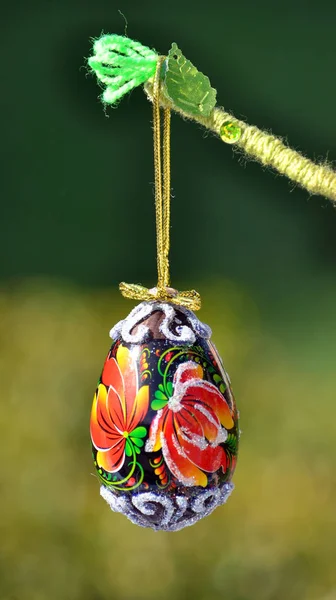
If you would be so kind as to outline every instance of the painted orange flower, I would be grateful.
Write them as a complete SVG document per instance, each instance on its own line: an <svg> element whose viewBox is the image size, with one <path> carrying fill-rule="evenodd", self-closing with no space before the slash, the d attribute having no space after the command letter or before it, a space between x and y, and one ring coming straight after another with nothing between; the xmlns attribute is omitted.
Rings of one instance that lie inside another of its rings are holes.
<svg viewBox="0 0 336 600"><path fill-rule="evenodd" d="M136 365L129 350L120 344L116 354L116 359L112 357L107 359L105 363L100 384L94 397L91 414L90 429L92 442L98 452L96 458L98 465L106 471L114 473L120 470L124 464L126 456L133 456L133 460L144 444L143 438L148 434L146 428L139 425L147 413L149 404L149 385L138 388L138 377Z"/></svg>
<svg viewBox="0 0 336 600"><path fill-rule="evenodd" d="M164 407L159 410L150 427L149 438L146 444L146 451L157 451L161 449L167 465L174 476L183 484L187 486L201 486L206 487L208 480L206 473L212 473L221 468L225 472L228 465L228 459L222 444L227 438L227 430L234 428L234 423L232 413L224 397L219 391L215 385L203 379L203 368L191 360L178 366L174 376L173 393Z"/></svg>

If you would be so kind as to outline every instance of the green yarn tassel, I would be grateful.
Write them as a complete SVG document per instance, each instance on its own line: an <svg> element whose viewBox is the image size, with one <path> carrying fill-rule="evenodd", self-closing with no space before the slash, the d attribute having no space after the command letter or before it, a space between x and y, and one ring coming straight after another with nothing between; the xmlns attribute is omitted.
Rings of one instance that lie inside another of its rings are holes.
<svg viewBox="0 0 336 600"><path fill-rule="evenodd" d="M95 41L93 48L94 55L88 59L89 66L98 78L106 87L102 97L103 102L107 104L113 104L134 88L144 83L154 75L158 56L153 50L129 38L112 34L114 35L105 35Z"/></svg>

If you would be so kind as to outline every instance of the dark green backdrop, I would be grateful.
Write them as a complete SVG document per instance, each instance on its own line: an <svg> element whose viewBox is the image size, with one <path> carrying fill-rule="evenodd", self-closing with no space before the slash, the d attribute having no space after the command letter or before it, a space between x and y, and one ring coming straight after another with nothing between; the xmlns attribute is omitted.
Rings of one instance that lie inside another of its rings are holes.
<svg viewBox="0 0 336 600"><path fill-rule="evenodd" d="M313 159L335 159L335 30L336 8L334 3L274 2L268 1L200 4L184 1L176 3L59 0L16 2L4 8L1 38L2 107L1 182L2 217L0 226L1 278L5 280L34 274L55 276L90 285L116 285L121 279L154 283L155 275L151 107L139 88L105 116L97 97L100 91L93 76L87 76L85 59L91 52L90 38L99 36L102 31L124 33L124 22L117 9L121 9L129 20L128 35L164 53L175 40L186 54L207 75L218 90L218 101L238 117L287 138L289 143ZM287 180L233 155L230 147L174 115L172 127L172 182L173 186L172 269L175 280L228 277L256 287L262 294L287 293L298 277L303 278L334 270L336 213L326 200L293 188Z"/></svg>

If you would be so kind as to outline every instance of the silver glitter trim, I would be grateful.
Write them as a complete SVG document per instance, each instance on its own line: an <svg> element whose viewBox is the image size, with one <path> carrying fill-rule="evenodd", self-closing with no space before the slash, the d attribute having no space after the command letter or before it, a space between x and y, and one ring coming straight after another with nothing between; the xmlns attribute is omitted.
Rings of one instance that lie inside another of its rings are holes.
<svg viewBox="0 0 336 600"><path fill-rule="evenodd" d="M208 447L208 443L205 438L204 436L201 436L194 433L191 433L190 430L184 427L180 427L180 431L179 434L181 438L203 451L204 450Z"/></svg>
<svg viewBox="0 0 336 600"><path fill-rule="evenodd" d="M110 331L110 336L114 341L120 338L126 343L132 343L136 344L143 343L147 340L149 333L149 327L139 324L151 314L156 311L162 311L165 317L160 326L160 330L167 339L174 342L189 344L195 343L197 336L206 340L210 339L212 332L209 326L201 322L193 312L183 307L167 303L152 301L154 302L144 302L135 307L125 319L118 322ZM189 326L181 325L176 313L176 308L186 316ZM139 326L136 334L131 334L132 329L137 325ZM174 322L177 324L175 328L176 334L171 330L171 326Z"/></svg>
<svg viewBox="0 0 336 600"><path fill-rule="evenodd" d="M163 432L161 432L160 436L162 452L166 463L169 469L176 479L182 483L185 487L191 487L195 486L196 482L194 477L187 477L182 474L178 468L175 462L171 457L167 442L164 436ZM182 457L186 456L183 449L177 446L175 439L174 439L173 434L171 438L172 443L177 451Z"/></svg>
<svg viewBox="0 0 336 600"><path fill-rule="evenodd" d="M188 309L183 307L179 306L179 311L183 313L187 318L190 324L198 337L206 340L210 339L212 335L212 331L210 327L206 324L202 322L196 317L195 313Z"/></svg>
<svg viewBox="0 0 336 600"><path fill-rule="evenodd" d="M196 335L191 327L179 325L176 327L177 335L172 332L170 328L176 318L176 312L174 306L170 304L162 303L161 308L165 315L165 317L160 326L160 331L165 337L165 338L175 342L181 342L190 344L194 344L196 340Z"/></svg>
<svg viewBox="0 0 336 600"><path fill-rule="evenodd" d="M162 415L162 409L161 409L159 410L158 410L152 422L149 436L145 444L145 451L148 452L153 452L156 439L159 422L160 419Z"/></svg>
<svg viewBox="0 0 336 600"><path fill-rule="evenodd" d="M202 518L206 517L213 512L215 508L225 503L233 490L234 486L231 482L222 484L222 486L215 489L198 491L195 497L189 498L183 495L177 495L172 497L163 492L143 492L120 496L115 494L105 486L101 486L100 493L113 511L122 513L132 522L143 527L151 528L155 530L176 531L192 525Z"/></svg>
<svg viewBox="0 0 336 600"><path fill-rule="evenodd" d="M151 492L147 492L139 494L132 497L132 502L135 507L138 511L144 515L154 516L157 510L157 504L160 504L165 509L161 518L161 526L164 528L169 525L174 513L174 508L173 504L169 498L163 495L157 497Z"/></svg>
<svg viewBox="0 0 336 600"><path fill-rule="evenodd" d="M153 311L151 303L143 302L135 307L125 319L117 323L110 331L110 337L115 340L121 337L124 342L137 344L145 342L149 333L149 328L143 325L139 325L137 333L132 335L131 330L143 320L149 316Z"/></svg>

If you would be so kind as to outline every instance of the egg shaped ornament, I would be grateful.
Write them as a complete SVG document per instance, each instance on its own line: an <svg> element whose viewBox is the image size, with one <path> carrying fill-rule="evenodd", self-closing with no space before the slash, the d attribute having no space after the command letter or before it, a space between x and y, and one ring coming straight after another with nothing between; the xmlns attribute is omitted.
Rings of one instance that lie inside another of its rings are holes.
<svg viewBox="0 0 336 600"><path fill-rule="evenodd" d="M90 425L94 462L101 485L101 494L113 511L121 512L135 524L157 530L176 531L193 524L210 513L227 500L234 487L231 480L236 464L239 434L238 415L229 379L214 345L210 340L212 330L200 321L192 311L169 302L142 302L122 321L111 330L112 345L106 359L94 398Z"/></svg>

